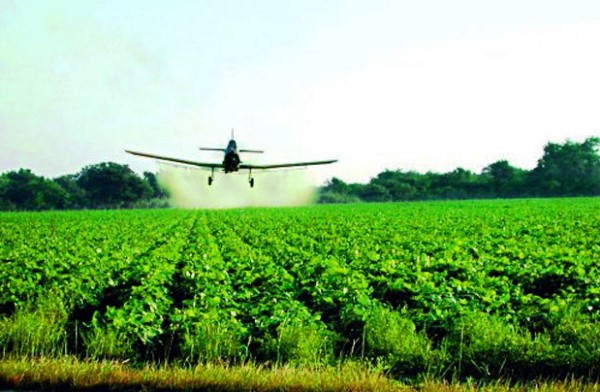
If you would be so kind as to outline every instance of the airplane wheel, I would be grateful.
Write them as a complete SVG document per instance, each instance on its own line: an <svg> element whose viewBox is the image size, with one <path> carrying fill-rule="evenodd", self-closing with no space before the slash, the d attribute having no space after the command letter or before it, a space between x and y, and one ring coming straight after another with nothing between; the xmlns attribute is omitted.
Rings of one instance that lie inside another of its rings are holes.
<svg viewBox="0 0 600 392"><path fill-rule="evenodd" d="M254 178L252 178L249 180L250 186L252 189L254 186Z"/></svg>
<svg viewBox="0 0 600 392"><path fill-rule="evenodd" d="M211 186L213 181L213 180L212 176L209 176L208 179L208 185Z"/></svg>

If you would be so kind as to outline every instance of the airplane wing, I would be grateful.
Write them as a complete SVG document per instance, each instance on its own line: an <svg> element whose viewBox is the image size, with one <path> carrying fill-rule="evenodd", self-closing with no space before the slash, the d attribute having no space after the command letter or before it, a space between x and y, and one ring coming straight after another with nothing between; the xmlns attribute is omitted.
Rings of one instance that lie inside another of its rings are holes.
<svg viewBox="0 0 600 392"><path fill-rule="evenodd" d="M337 160L325 160L323 161L299 162L295 163L273 164L262 165L244 164L240 164L239 167L241 169L255 169L262 170L279 168L296 167L310 166L317 165L331 164L332 163L337 162Z"/></svg>
<svg viewBox="0 0 600 392"><path fill-rule="evenodd" d="M223 164L219 163L207 163L192 161L181 159L168 157L157 155L139 152L128 150L124 150L128 153L144 157L152 158L165 161L173 162L190 165L199 167L212 168L224 168Z"/></svg>

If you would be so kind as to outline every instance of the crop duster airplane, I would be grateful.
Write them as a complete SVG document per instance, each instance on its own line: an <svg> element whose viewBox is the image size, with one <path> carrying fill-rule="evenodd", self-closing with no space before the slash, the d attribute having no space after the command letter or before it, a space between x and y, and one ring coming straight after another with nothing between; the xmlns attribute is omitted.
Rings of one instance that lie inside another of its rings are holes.
<svg viewBox="0 0 600 392"><path fill-rule="evenodd" d="M254 187L254 179L252 176L252 170L262 170L277 169L295 167L304 167L308 166L330 164L338 161L336 160L331 160L300 162L262 165L246 164L240 160L240 153L263 153L263 151L258 150L238 149L232 130L232 136L226 148L205 148L201 147L200 150L207 151L220 151L224 153L224 158L222 163L211 163L199 162L163 156L128 150L126 152L134 155L187 165L210 169L212 174L208 177L208 186L212 185L214 178L215 169L222 169L226 173L236 172L240 170L249 170L249 181L250 187Z"/></svg>

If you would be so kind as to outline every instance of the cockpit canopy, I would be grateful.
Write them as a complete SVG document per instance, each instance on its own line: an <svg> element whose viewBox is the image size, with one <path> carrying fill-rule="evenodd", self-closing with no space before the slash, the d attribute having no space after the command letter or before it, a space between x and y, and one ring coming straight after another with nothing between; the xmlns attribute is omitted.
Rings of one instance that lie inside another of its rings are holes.
<svg viewBox="0 0 600 392"><path fill-rule="evenodd" d="M234 139L230 140L229 142L226 150L229 151L237 151L237 145Z"/></svg>

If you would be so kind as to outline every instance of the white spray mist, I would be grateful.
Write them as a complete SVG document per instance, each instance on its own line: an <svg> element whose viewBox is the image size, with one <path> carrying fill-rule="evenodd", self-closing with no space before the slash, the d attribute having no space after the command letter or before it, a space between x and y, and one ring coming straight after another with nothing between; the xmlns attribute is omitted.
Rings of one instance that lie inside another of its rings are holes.
<svg viewBox="0 0 600 392"><path fill-rule="evenodd" d="M169 192L171 205L180 208L205 208L209 209L232 208L255 206L295 206L308 205L316 202L317 190L308 170L267 171L254 172L255 185L252 189L249 184L247 172L225 174L220 171L215 171L213 184L209 187L208 182L209 171L199 170L159 163L158 182Z"/></svg>

